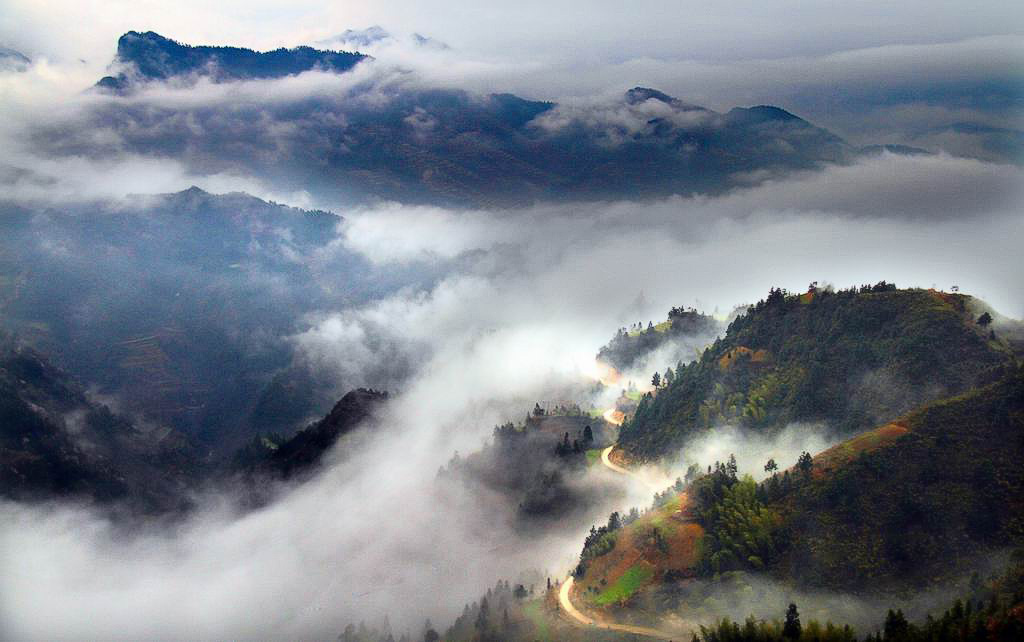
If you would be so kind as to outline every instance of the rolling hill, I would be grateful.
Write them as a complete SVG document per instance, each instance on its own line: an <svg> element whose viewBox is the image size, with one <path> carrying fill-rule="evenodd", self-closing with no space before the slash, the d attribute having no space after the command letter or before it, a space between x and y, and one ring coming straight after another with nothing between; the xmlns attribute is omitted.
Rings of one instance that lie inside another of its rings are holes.
<svg viewBox="0 0 1024 642"><path fill-rule="evenodd" d="M1010 367L999 381L951 398L933 402L893 422L865 432L807 459L807 465L779 472L760 483L738 477L730 463L720 464L682 489L678 486L660 497L653 508L621 518L617 515L588 538L576 574L574 601L592 615L619 622L664 628L686 621L712 621L730 599L737 599L748 612L760 614L763 602L751 601L752 588L774 582L777 591L820 591L903 600L938 587L956 586L973 572L984 578L991 559L1002 559L1006 550L1024 545L1021 517L1024 501L1024 411L1024 367ZM1010 604L1019 604L1019 596L1004 596Z"/></svg>
<svg viewBox="0 0 1024 642"><path fill-rule="evenodd" d="M776 290L731 323L725 335L677 373L671 384L641 401L634 416L621 428L620 445L638 457L655 458L669 453L689 437L718 424L734 424L768 433L792 422L824 422L835 435L850 435L889 421L922 404L965 391L990 380L999 367L1013 361L1014 345L991 328L983 317L985 305L969 296L928 290L900 290L888 283L835 292L814 287L802 295Z"/></svg>

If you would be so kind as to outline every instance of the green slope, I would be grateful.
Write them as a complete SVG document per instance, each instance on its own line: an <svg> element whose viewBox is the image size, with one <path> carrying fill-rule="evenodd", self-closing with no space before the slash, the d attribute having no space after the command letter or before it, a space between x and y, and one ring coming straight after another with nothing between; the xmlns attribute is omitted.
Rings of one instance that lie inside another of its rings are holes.
<svg viewBox="0 0 1024 642"><path fill-rule="evenodd" d="M907 431L861 444L851 454L838 447L816 456L810 476L794 471L789 484L764 483L768 504L782 514L785 551L772 565L773 572L805 584L864 589L892 582L922 585L967 571L978 552L1018 544L1024 532L1024 371L1020 368L1004 380L966 394L926 406L897 423Z"/></svg>
<svg viewBox="0 0 1024 642"><path fill-rule="evenodd" d="M755 430L773 430L794 421L824 421L838 434L853 434L889 421L929 401L962 392L990 378L992 370L1013 360L1008 344L976 322L976 302L968 296L925 290L899 290L884 282L875 286L837 292L819 290L796 296L777 289L730 325L725 337L715 342L700 358L683 368L669 387L641 401L634 417L621 428L620 445L641 457L654 458L668 453L694 433L720 423L739 424Z"/></svg>

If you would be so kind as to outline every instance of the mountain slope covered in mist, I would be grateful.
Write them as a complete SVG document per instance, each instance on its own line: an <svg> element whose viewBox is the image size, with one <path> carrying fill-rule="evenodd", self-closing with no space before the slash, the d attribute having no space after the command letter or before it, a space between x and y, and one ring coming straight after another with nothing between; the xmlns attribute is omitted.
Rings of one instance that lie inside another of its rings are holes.
<svg viewBox="0 0 1024 642"><path fill-rule="evenodd" d="M5 328L49 354L58 355L60 365L99 392L117 397L125 409L190 435L214 449L228 454L259 432L271 430L289 434L311 417L327 411L337 395L337 381L326 387L307 367L301 393L279 404L273 425L253 419L253 411L281 396L271 385L276 373L295 365L295 347L288 337L303 329L304 315L324 307L356 304L406 281L402 270L381 275L364 259L336 245L341 218L328 212L299 210L239 193L215 195L193 188L180 193L128 198L124 203L98 202L32 209L6 204L0 206L0 298L6 318ZM363 382L338 385L343 390Z"/></svg>
<svg viewBox="0 0 1024 642"><path fill-rule="evenodd" d="M250 473L267 473L285 479L310 473L317 467L326 452L332 448L340 438L372 419L388 397L388 393L365 389L357 389L347 393L339 400L325 417L286 439L275 436L260 436L236 455L235 466Z"/></svg>
<svg viewBox="0 0 1024 642"><path fill-rule="evenodd" d="M201 452L187 438L169 428L137 426L104 406L89 399L78 384L41 354L4 338L0 347L0 463L0 488L4 497L22 500L50 500L56 497L73 497L109 505L115 501L135 511L160 512L188 507L187 491L194 486L203 464Z"/></svg>
<svg viewBox="0 0 1024 642"><path fill-rule="evenodd" d="M217 461L197 441L165 425L136 424L86 395L80 384L40 353L4 336L0 340L0 485L3 497L24 501L47 501L55 498L87 500L110 510L113 515L131 516L187 511L193 504L191 495L206 483L221 482L226 475ZM290 437L261 436L236 454L233 469L246 474L246 490L255 500L272 496L273 481L308 477L338 440L374 418L388 397L387 393L360 389L345 394L326 416Z"/></svg>
<svg viewBox="0 0 1024 642"><path fill-rule="evenodd" d="M987 371L1012 359L1013 347L981 318L985 308L969 296L926 290L899 290L885 283L837 293L817 288L799 296L776 290L729 325L727 334L681 371L669 385L642 400L634 416L623 427L619 442L626 450L644 457L657 457L680 445L686 438L721 423L733 423L759 431L772 431L794 421L825 422L834 434L851 434L893 419L925 402L965 391L983 382Z"/></svg>

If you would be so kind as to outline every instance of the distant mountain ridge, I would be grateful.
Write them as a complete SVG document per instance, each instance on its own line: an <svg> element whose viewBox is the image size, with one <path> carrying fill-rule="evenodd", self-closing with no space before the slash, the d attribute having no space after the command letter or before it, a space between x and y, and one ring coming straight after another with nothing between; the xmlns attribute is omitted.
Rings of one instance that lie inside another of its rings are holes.
<svg viewBox="0 0 1024 642"><path fill-rule="evenodd" d="M297 95L287 100L233 105L230 110L216 104L134 104L115 100L98 104L89 126L109 130L135 152L197 163L203 170L253 175L283 191L308 190L327 201L358 203L381 199L460 206L520 206L547 200L603 200L615 198L655 198L673 194L711 194L796 171L852 162L862 154L858 147L784 109L769 105L736 108L722 114L648 87L637 86L609 101L561 104L503 93L480 95L457 88L388 82L371 75L365 81L324 94ZM218 82L274 78L319 68L345 73L367 56L301 47L261 53L239 48L183 45L152 32L130 32L121 37L113 68L118 72L99 81L98 88L119 96L151 83L187 84L202 76ZM355 42L374 42L389 36L381 29L339 35ZM77 147L65 130L52 132L54 144L61 151Z"/></svg>
<svg viewBox="0 0 1024 642"><path fill-rule="evenodd" d="M129 31L119 38L114 64L124 68L118 74L102 78L96 85L99 89L116 93L128 93L136 85L152 81L162 81L190 75L205 76L216 82L237 80L280 78L316 69L339 73L347 71L368 56L358 53L319 50L306 46L262 52L244 48L220 46L194 46L182 44L151 31L143 32Z"/></svg>
<svg viewBox="0 0 1024 642"><path fill-rule="evenodd" d="M4 46L0 46L0 71L14 71L19 72L24 71L33 63L29 57L18 51Z"/></svg>

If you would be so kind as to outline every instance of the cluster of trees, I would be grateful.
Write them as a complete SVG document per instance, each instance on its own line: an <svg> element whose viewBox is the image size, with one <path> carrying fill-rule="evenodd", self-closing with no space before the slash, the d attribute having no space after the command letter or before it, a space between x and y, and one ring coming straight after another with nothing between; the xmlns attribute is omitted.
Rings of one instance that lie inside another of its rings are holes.
<svg viewBox="0 0 1024 642"><path fill-rule="evenodd" d="M533 419L546 416L582 416L585 414L579 404L574 402L565 402L556 404L551 408L542 407L538 401L531 413L527 414L527 424L531 423Z"/></svg>
<svg viewBox="0 0 1024 642"><path fill-rule="evenodd" d="M922 624L910 623L901 610L888 610L881 629L864 637L864 642L1014 642L1024 639L1024 615L1021 604L1024 598L1019 592L1010 597L1002 597L993 593L988 601L958 600L939 617L928 616ZM743 624L724 618L712 626L700 626L700 633L693 635L692 642L858 642L858 637L849 624L841 627L830 622L822 625L815 621L802 626L797 606L790 603L783 621L759 621L750 616Z"/></svg>
<svg viewBox="0 0 1024 642"><path fill-rule="evenodd" d="M586 425L581 433L570 444L570 437L568 432L565 432L562 440L555 447L555 454L560 457L564 457L581 454L592 447L594 440L593 431L590 425Z"/></svg>
<svg viewBox="0 0 1024 642"><path fill-rule="evenodd" d="M640 321L629 325L628 329L624 326L617 331L617 335L628 335L648 331L654 331L654 326L653 321L649 321L645 329L644 325Z"/></svg>
<svg viewBox="0 0 1024 642"><path fill-rule="evenodd" d="M396 639L387 617L381 624L368 626L365 622L361 621L358 625L349 623L337 638L339 642L413 642L418 639L428 640L432 642L437 642L440 638L428 619L422 638L414 638L407 632L402 634ZM432 631L433 637L429 636Z"/></svg>
<svg viewBox="0 0 1024 642"><path fill-rule="evenodd" d="M700 633L693 635L691 642L857 642L856 634L849 625L841 627L834 625L830 622L822 625L812 620L806 626L801 623L797 605L790 604L782 621L764 621L749 617L743 624L724 618L712 626L700 626Z"/></svg>
<svg viewBox="0 0 1024 642"><path fill-rule="evenodd" d="M513 585L506 580L499 580L495 587L489 589L479 602L465 605L462 613L445 633L444 640L470 640L482 642L498 642L517 639L532 639L536 634L535 627L522 611L523 603L535 595L534 585L527 587L522 584ZM425 635L424 642L435 642L439 637L430 638Z"/></svg>
<svg viewBox="0 0 1024 642"><path fill-rule="evenodd" d="M735 456L731 455L727 463L715 462L708 472L693 483L695 514L706 530L699 544L698 573L712 575L731 570L763 569L779 550L778 536L780 518L776 512L768 508L763 498L763 490L748 476L739 479Z"/></svg>
<svg viewBox="0 0 1024 642"><path fill-rule="evenodd" d="M574 572L575 577L583 577L591 560L601 556L613 550L617 539L618 533L624 526L624 522L618 512L613 512L610 516L607 524L599 527L593 526L586 538L579 562ZM635 515L632 519L636 519Z"/></svg>
<svg viewBox="0 0 1024 642"><path fill-rule="evenodd" d="M675 378L675 372L670 365L663 374L656 372L652 375L651 384L655 389L670 387ZM682 368L682 363L680 362L677 366L678 370Z"/></svg>

